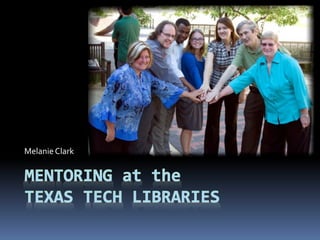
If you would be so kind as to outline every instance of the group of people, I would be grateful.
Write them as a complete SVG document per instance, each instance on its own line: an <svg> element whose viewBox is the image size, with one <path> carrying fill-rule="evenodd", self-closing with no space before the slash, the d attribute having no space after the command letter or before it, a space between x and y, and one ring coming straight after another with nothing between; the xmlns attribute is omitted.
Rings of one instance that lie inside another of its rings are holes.
<svg viewBox="0 0 320 240"><path fill-rule="evenodd" d="M226 156L239 156L237 140L237 122L238 104L242 102L246 104L244 109L245 127L242 138L240 155L257 155L262 125L264 126L261 143L261 155L292 155L309 153L311 130L311 119L310 115L311 101L302 70L297 62L279 42L276 33L266 32L261 35L256 24L250 20L244 20L235 28L229 17L222 17L216 22L215 39L206 47L204 33L199 29L191 29L191 23L186 18L179 18L175 23L165 20L158 24L146 41L135 40L128 46L126 61L112 73L100 101L91 108L89 114L89 138L91 155L112 154L149 154L152 147L155 155L170 155L169 138L171 124L175 113L178 126L181 130L180 141L184 155L191 155L192 132L203 129L203 104L208 104L204 143L204 154L218 156L220 129L220 115L224 103L226 132L224 140ZM244 89L250 87L250 92L246 98Z"/></svg>

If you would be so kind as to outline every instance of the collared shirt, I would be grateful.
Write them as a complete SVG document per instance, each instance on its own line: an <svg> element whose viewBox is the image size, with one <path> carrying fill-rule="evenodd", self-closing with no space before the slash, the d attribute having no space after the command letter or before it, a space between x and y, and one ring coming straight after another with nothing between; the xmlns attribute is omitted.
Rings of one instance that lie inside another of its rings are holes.
<svg viewBox="0 0 320 240"><path fill-rule="evenodd" d="M241 67L247 69L251 67L256 61L259 57L263 55L260 45L257 49L253 50L243 44L241 44L237 50L237 53L232 62L232 65L234 65L240 68Z"/></svg>
<svg viewBox="0 0 320 240"><path fill-rule="evenodd" d="M151 101L151 92L158 96L164 105L169 108L175 104L184 90L171 84L163 81L155 77L147 70L142 72L140 79L135 72L127 63L121 67L113 72L104 91L103 95L100 101L91 107L89 114L89 121L91 125L102 132L106 133L106 126L105 121L107 120L115 124L115 137L122 140L133 141L138 139L137 133L139 124L143 110Z"/></svg>
<svg viewBox="0 0 320 240"><path fill-rule="evenodd" d="M186 89L181 80L179 79L170 66L167 61L167 50L169 49L164 48L161 46L159 41L155 40L147 40L146 42L150 47L153 54L153 63L150 69L153 74L154 74L160 79L164 81L169 82L175 85L184 89Z"/></svg>
<svg viewBox="0 0 320 240"><path fill-rule="evenodd" d="M178 44L175 40L171 45L167 52L168 52L168 56L167 61L168 63L172 68L177 77L181 78L185 76L181 70L181 59L183 52L183 47L184 49L183 43Z"/></svg>
<svg viewBox="0 0 320 240"><path fill-rule="evenodd" d="M234 65L240 68L248 69L249 68L255 63L257 59L263 55L261 47L259 46L257 49L253 50L243 44L241 44L238 49L235 57L234 58L232 62L232 65ZM279 51L286 54L291 55L289 51L287 49L280 45L279 47Z"/></svg>
<svg viewBox="0 0 320 240"><path fill-rule="evenodd" d="M242 41L239 39L231 46L229 52L225 46L224 42L220 41L212 41L208 46L208 52L212 52L214 56L213 67L213 71L210 78L210 83L211 87L214 87L220 79L220 78L228 66L229 66L236 55L238 50L242 44ZM230 78L225 84L225 87L231 80Z"/></svg>
<svg viewBox="0 0 320 240"><path fill-rule="evenodd" d="M287 54L284 54L278 51L275 55L272 61L271 72L268 71L267 61L265 56L261 56L254 65L238 77L229 83L229 86L233 89L235 93L239 93L243 89L250 84L255 83L259 90L265 102L265 117L266 121L272 124L283 124L294 121L299 119L300 115L300 110L311 107L311 101L303 73L297 61L292 57Z"/></svg>

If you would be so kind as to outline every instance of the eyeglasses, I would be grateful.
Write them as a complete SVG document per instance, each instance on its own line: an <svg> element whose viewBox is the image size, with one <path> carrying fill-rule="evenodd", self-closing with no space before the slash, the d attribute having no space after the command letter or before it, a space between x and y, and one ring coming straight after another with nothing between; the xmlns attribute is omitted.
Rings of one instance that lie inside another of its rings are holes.
<svg viewBox="0 0 320 240"><path fill-rule="evenodd" d="M164 35L169 38L175 39L175 35L172 35L168 33L160 32L164 34L162 35Z"/></svg>
<svg viewBox="0 0 320 240"><path fill-rule="evenodd" d="M261 45L265 47L266 46L273 47L275 45L272 43L261 43Z"/></svg>
<svg viewBox="0 0 320 240"><path fill-rule="evenodd" d="M191 41L204 41L204 38L191 38Z"/></svg>

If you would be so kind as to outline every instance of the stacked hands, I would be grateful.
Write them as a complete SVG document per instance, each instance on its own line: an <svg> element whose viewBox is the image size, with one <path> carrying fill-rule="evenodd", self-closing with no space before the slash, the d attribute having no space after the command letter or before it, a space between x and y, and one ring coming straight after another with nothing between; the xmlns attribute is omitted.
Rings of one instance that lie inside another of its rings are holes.
<svg viewBox="0 0 320 240"><path fill-rule="evenodd" d="M202 95L200 97L201 100L204 101L208 102L210 104L214 103L218 101L220 97L219 94L221 90L221 88L217 85L212 89L210 88L209 83L205 83L205 82L201 85L200 89L204 90L203 91ZM240 73L237 69L236 71L232 77L230 78L233 79L239 76L240 74ZM239 100L239 103L243 102L243 100Z"/></svg>
<svg viewBox="0 0 320 240"><path fill-rule="evenodd" d="M203 85L198 89L187 93L191 96L192 96L192 100L197 103L200 103L205 101L209 103L209 104L214 103L219 100L219 95L220 89L214 88L215 89L210 89L210 87L208 86Z"/></svg>
<svg viewBox="0 0 320 240"><path fill-rule="evenodd" d="M217 102L219 99L219 95L220 89L219 89L216 87L212 89L207 85L202 85L200 89L204 90L200 98L203 101L205 101L209 103L209 104Z"/></svg>

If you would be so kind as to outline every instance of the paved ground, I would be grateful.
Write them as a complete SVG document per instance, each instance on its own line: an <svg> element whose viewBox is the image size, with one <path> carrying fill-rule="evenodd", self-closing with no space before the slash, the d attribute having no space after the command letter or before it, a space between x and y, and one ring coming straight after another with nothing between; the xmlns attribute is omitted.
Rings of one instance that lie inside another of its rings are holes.
<svg viewBox="0 0 320 240"><path fill-rule="evenodd" d="M207 116L207 103L203 103L204 108L204 112L203 126L202 130L198 131L193 131L193 135L191 147L191 154L203 154L204 135L205 131L206 122ZM181 129L177 128L176 119L174 118L172 126L170 130L170 141L173 146L180 152L182 152L180 141L180 135ZM238 114L237 136L238 146L238 151L240 151L240 145L242 137L241 138L244 126L244 120L243 113L244 103L239 105ZM224 124L225 117L224 119L225 113L224 107L223 105L220 120L220 135L219 154L223 155L225 153L224 148L225 122Z"/></svg>

